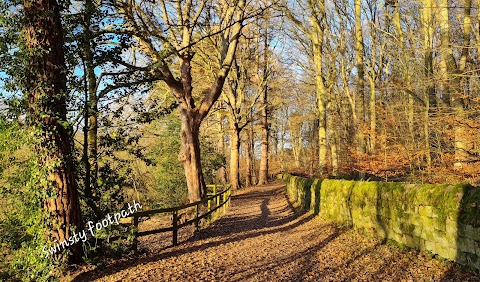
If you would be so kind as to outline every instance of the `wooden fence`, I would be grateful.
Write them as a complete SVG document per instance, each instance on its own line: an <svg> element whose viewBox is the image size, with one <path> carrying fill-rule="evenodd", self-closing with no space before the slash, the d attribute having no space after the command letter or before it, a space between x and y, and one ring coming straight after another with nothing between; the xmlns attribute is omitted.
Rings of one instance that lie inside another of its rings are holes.
<svg viewBox="0 0 480 282"><path fill-rule="evenodd" d="M136 252L138 245L138 237L166 232L172 232L172 242L173 246L178 245L178 231L182 228L194 224L195 226L195 230L198 231L200 220L205 219L209 225L212 220L220 216L220 208L223 208L222 212L224 215L230 203L231 193L231 185L227 184L222 184L218 185L207 185L207 188L211 188L212 193L209 193L205 199L192 203L177 207L165 208L138 212L128 216L133 219L133 225L135 229L133 244L133 248ZM172 222L171 226L147 231L138 232L138 226L140 218L163 213L171 213L171 218ZM182 215L181 211L194 207L194 217L179 224L179 215ZM202 207L206 208L205 213L201 214L201 209ZM223 188L222 191L218 192L218 188ZM114 240L119 238L110 238Z"/></svg>

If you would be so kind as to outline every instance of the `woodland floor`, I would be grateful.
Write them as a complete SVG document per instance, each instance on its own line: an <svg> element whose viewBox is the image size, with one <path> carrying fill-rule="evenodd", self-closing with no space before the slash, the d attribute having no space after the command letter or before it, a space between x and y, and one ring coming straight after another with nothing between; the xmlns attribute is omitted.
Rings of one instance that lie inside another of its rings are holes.
<svg viewBox="0 0 480 282"><path fill-rule="evenodd" d="M261 281L445 281L480 281L480 277L463 271L455 264L435 259L425 253L402 249L361 234L353 230L341 229L311 213L299 212L290 205L284 194L284 186L280 184L273 184L268 186L248 188L236 192L232 199L232 203L228 213L209 227L202 230L179 246L171 248L159 248L154 238L145 238L141 245L149 250L141 255L115 262L109 265L85 271L75 277L73 281Z"/></svg>

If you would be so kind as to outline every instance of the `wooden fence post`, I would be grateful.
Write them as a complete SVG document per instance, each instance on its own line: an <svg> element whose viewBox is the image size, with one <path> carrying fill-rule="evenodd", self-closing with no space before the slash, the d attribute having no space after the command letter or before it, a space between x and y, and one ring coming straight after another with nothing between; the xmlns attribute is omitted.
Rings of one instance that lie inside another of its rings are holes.
<svg viewBox="0 0 480 282"><path fill-rule="evenodd" d="M207 206L207 212L210 213L211 210L211 201L212 200L208 199ZM209 226L211 223L211 214L208 215L207 218L207 222Z"/></svg>
<svg viewBox="0 0 480 282"><path fill-rule="evenodd" d="M223 214L226 214L226 205L227 205L226 201L226 197L227 191L225 191L222 195L223 210Z"/></svg>
<svg viewBox="0 0 480 282"><path fill-rule="evenodd" d="M214 213L215 214L214 217L216 220L219 216L219 207L218 209L219 203L219 196L217 196L219 195L215 196L215 207L216 209Z"/></svg>
<svg viewBox="0 0 480 282"><path fill-rule="evenodd" d="M197 205L199 204L195 205L195 231L199 231L199 219L198 221L199 214L199 205Z"/></svg>
<svg viewBox="0 0 480 282"><path fill-rule="evenodd" d="M173 246L177 246L177 242L178 228L178 211L173 211L173 217L172 215L173 223L172 221L173 229L173 241L172 239Z"/></svg>
<svg viewBox="0 0 480 282"><path fill-rule="evenodd" d="M134 230L133 247L134 252L137 252L138 250L138 239L137 235L138 231L138 225L139 221L137 216L134 216L133 220Z"/></svg>
<svg viewBox="0 0 480 282"><path fill-rule="evenodd" d="M231 207L230 206L231 196L231 187L227 188L229 189L227 193L228 193L227 208Z"/></svg>

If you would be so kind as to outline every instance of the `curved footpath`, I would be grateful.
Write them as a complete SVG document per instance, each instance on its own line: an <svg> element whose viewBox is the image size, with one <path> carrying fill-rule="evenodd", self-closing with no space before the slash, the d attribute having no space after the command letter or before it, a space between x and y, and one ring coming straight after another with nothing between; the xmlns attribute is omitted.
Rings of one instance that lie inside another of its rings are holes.
<svg viewBox="0 0 480 282"><path fill-rule="evenodd" d="M480 281L480 277L460 270L458 266L431 258L426 254L398 248L360 234L352 230L343 230L311 213L296 212L286 199L283 184L274 184L266 186L249 188L237 191L233 197L229 213L179 246L159 251L152 250L144 255L83 273L73 281L254 281L436 281Z"/></svg>

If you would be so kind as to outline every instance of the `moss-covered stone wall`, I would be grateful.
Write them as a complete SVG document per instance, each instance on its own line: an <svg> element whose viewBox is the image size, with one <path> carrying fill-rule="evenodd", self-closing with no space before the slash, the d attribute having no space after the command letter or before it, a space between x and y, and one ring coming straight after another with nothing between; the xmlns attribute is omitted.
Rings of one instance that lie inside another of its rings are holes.
<svg viewBox="0 0 480 282"><path fill-rule="evenodd" d="M357 229L366 229L374 231L379 237L395 241L406 246L421 250L425 250L444 258L469 266L480 271L480 189L465 184L453 185L447 185L392 183L358 181L310 179L282 174L277 177L286 181L286 191L290 200L307 210L311 210L323 217L343 225L351 226Z"/></svg>

